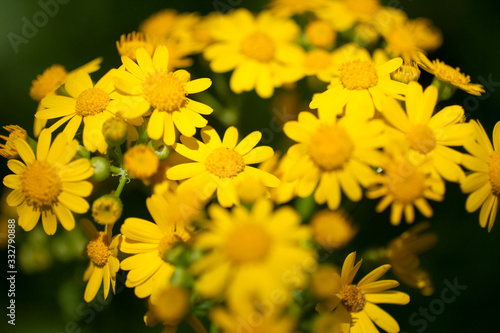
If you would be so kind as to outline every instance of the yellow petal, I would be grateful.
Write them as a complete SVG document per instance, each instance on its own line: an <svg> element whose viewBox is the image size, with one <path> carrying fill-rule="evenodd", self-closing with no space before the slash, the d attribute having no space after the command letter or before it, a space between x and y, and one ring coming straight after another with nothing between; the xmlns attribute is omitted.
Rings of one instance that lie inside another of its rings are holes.
<svg viewBox="0 0 500 333"><path fill-rule="evenodd" d="M158 140L163 136L164 125L165 117L166 112L161 112L156 109L155 109L152 114L148 123L147 131L148 135L151 139Z"/></svg>
<svg viewBox="0 0 500 333"><path fill-rule="evenodd" d="M187 82L184 86L185 90L190 94L201 92L209 88L212 84L212 83L211 79L207 78L201 78L191 81Z"/></svg>
<svg viewBox="0 0 500 333"><path fill-rule="evenodd" d="M87 212L89 208L89 206L88 202L84 199L78 196L65 192L61 192L59 196L58 197L58 201L72 211L78 214L83 214Z"/></svg>
<svg viewBox="0 0 500 333"><path fill-rule="evenodd" d="M42 222L43 228L47 235L52 235L56 232L57 226L57 220L56 215L51 211L53 210L46 210L41 213L42 218Z"/></svg>
<svg viewBox="0 0 500 333"><path fill-rule="evenodd" d="M395 304L404 305L409 303L410 299L409 295L405 293L398 291L386 291L378 293L370 293L365 295L366 302L376 303Z"/></svg>
<svg viewBox="0 0 500 333"><path fill-rule="evenodd" d="M254 131L247 136L235 147L235 151L243 155L247 154L251 149L255 147L260 140L262 136L261 132L257 131Z"/></svg>
<svg viewBox="0 0 500 333"><path fill-rule="evenodd" d="M231 148L235 148L237 144L238 138L238 131L235 126L230 126L226 131L223 138L222 144L224 147Z"/></svg>
<svg viewBox="0 0 500 333"><path fill-rule="evenodd" d="M167 178L173 180L180 180L192 177L205 171L206 171L206 166L202 163L194 162L192 163L186 163L177 165L172 167L167 170Z"/></svg>
<svg viewBox="0 0 500 333"><path fill-rule="evenodd" d="M7 161L7 165L9 169L17 175L21 174L25 171L26 167L26 165L19 161L14 159L11 159Z"/></svg>
<svg viewBox="0 0 500 333"><path fill-rule="evenodd" d="M387 332L399 332L400 328L398 324L395 319L386 312L376 305L371 303L367 303L362 311L366 312L370 319L375 322L375 324Z"/></svg>
<svg viewBox="0 0 500 333"><path fill-rule="evenodd" d="M21 139L15 139L14 142L15 147L18 153L21 158L26 164L30 164L34 162L35 160L35 156L33 151L26 141Z"/></svg>
<svg viewBox="0 0 500 333"><path fill-rule="evenodd" d="M154 67L157 71L167 71L168 69L169 56L169 52L166 46L162 45L161 45L156 48L156 49L153 55L153 59L152 60Z"/></svg>
<svg viewBox="0 0 500 333"><path fill-rule="evenodd" d="M90 302L93 300L97 293L100 287L101 286L103 273L102 272L102 268L96 267L94 267L92 274L87 284L84 294L84 298L86 302Z"/></svg>
<svg viewBox="0 0 500 333"><path fill-rule="evenodd" d="M75 220L73 215L69 209L62 205L56 204L53 207L55 213L63 228L69 231L74 229L75 225Z"/></svg>

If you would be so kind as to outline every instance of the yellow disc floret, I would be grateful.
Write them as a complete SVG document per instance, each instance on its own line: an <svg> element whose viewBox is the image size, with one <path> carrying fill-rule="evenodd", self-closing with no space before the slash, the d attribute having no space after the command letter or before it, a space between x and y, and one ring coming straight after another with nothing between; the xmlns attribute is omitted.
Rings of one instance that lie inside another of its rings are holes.
<svg viewBox="0 0 500 333"><path fill-rule="evenodd" d="M256 32L252 34L242 41L241 50L243 54L258 61L263 62L269 62L274 58L275 54L275 46L274 42L267 34L260 32Z"/></svg>
<svg viewBox="0 0 500 333"><path fill-rule="evenodd" d="M26 198L28 205L31 205L38 209L44 206L50 206L58 201L57 199L62 190L62 181L58 173L58 171L51 163L44 161L36 161L27 166L21 177L21 181L22 183L21 188Z"/></svg>
<svg viewBox="0 0 500 333"><path fill-rule="evenodd" d="M4 157L9 159L16 158L19 156L16 148L15 147L14 142L17 138L21 138L22 140L26 141L28 136L25 130L19 126L15 125L11 125L7 126L3 126L4 129L9 132L9 136L0 135L0 138L6 141L5 144L0 144L0 155Z"/></svg>
<svg viewBox="0 0 500 333"><path fill-rule="evenodd" d="M77 97L75 110L78 115L85 116L89 116L93 115L98 114L104 111L110 102L110 98L108 94L102 90L98 88L89 88L84 91Z"/></svg>
<svg viewBox="0 0 500 333"><path fill-rule="evenodd" d="M38 75L36 79L32 81L32 85L30 89L30 96L34 101L40 102L47 94L56 90L64 81L68 73L63 66L59 65L53 65L45 70L42 75Z"/></svg>
<svg viewBox="0 0 500 333"><path fill-rule="evenodd" d="M237 152L233 149L225 147L220 147L211 152L206 159L205 164L206 169L211 173L221 178L232 178L236 176L240 173L245 169L245 163L242 156Z"/></svg>
<svg viewBox="0 0 500 333"><path fill-rule="evenodd" d="M249 224L244 225L237 228L233 231L226 245L227 247L227 253L231 261L238 264L259 261L263 260L268 254L271 246L271 239L268 233L263 228L258 225L249 223Z"/></svg>
<svg viewBox="0 0 500 333"><path fill-rule="evenodd" d="M87 253L92 262L98 267L104 267L107 263L109 257L111 253L109 249L109 246L105 232L99 232L99 235L88 243L87 248Z"/></svg>
<svg viewBox="0 0 500 333"><path fill-rule="evenodd" d="M309 145L309 153L314 163L324 170L331 171L342 167L349 159L354 149L354 146L347 132L342 128L335 125L322 125L312 136Z"/></svg>
<svg viewBox="0 0 500 333"><path fill-rule="evenodd" d="M364 294L354 285L349 285L344 288L342 292L341 299L342 304L346 307L349 312L358 312L363 310L366 300Z"/></svg>
<svg viewBox="0 0 500 333"><path fill-rule="evenodd" d="M490 159L489 166L489 175L490 181L492 188L492 193L497 196L500 196L500 153L498 152L494 152L491 157Z"/></svg>
<svg viewBox="0 0 500 333"><path fill-rule="evenodd" d="M143 93L146 100L155 108L161 111L173 112L178 110L184 106L187 101L187 92L182 81L172 73L168 72L156 72L147 76L143 83Z"/></svg>
<svg viewBox="0 0 500 333"><path fill-rule="evenodd" d="M158 169L159 165L159 159L152 148L145 145L136 145L128 150L124 155L124 165L130 176L141 179L141 180L145 180L154 175Z"/></svg>
<svg viewBox="0 0 500 333"><path fill-rule="evenodd" d="M366 61L357 59L343 64L340 70L340 80L345 89L352 90L362 90L377 86L378 81L378 77L377 72L373 64L369 61Z"/></svg>
<svg viewBox="0 0 500 333"><path fill-rule="evenodd" d="M436 144L436 138L434 133L430 127L424 124L415 124L408 130L407 135L411 148L412 148L421 153L426 154L430 152L435 148Z"/></svg>
<svg viewBox="0 0 500 333"><path fill-rule="evenodd" d="M408 172L411 166L407 163L396 163L387 169L387 174L389 178L388 187L395 200L405 204L413 202L419 198L423 197L426 187L424 174L415 169L413 172ZM404 169L404 172L400 171Z"/></svg>

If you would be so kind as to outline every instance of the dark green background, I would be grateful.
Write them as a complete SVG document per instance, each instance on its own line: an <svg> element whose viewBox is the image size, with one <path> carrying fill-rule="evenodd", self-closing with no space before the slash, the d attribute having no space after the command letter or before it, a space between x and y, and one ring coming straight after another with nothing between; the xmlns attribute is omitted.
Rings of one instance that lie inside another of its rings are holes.
<svg viewBox="0 0 500 333"><path fill-rule="evenodd" d="M104 56L103 71L120 65L114 43L121 34L135 30L140 21L159 9L169 7L184 11L210 12L215 10L213 1L122 1L74 0L65 5L60 5L59 12L26 44L19 45L19 53L15 53L7 37L9 31L21 35L22 17L30 18L41 9L36 1L4 0L0 2L0 91L1 125L18 124L31 131L36 104L29 97L29 88L32 80L46 68L57 62L71 69L100 56ZM436 215L432 220L432 230L440 236L440 242L432 251L423 256L424 265L432 272L436 290L434 296L424 297L403 286L399 288L412 294L412 301L406 307L388 306L384 307L396 317L404 332L421 332L422 325L412 326L408 320L414 312L437 303L445 286L444 280L457 281L468 288L427 325L425 332L457 332L494 331L497 327L500 290L498 282L500 247L500 226L496 225L490 235L478 226L478 214L467 214L464 208L465 198L455 184L447 187L446 203L434 205ZM75 264L58 264L42 274L17 274L17 327L8 327L8 332L62 332L81 328L83 332L128 331L158 332L160 328L152 329L145 328L141 317L145 311L145 301L136 299L128 289L116 295L110 305L100 310L93 310L80 299L65 302L75 291L83 293L83 284L73 287L72 281L80 281L85 264L81 262ZM480 77L499 84L486 87L487 93L476 101L478 109L466 108L471 118L479 119L490 134L496 121L500 120L500 50L498 39L500 28L498 21L499 6L496 1L448 0L403 0L396 4L412 18L424 16L431 19L443 31L444 43L439 51L431 55L460 68L471 77L473 82L480 82ZM361 247L382 245L408 228L405 224L396 228L388 226L388 214L383 214L374 219L373 208L376 202L367 202L367 209L362 212L356 211L355 219L363 228L349 251ZM459 104L474 102L460 90L451 102ZM262 1L232 1L248 8L258 9ZM83 316L77 327L65 326L78 311ZM6 317L2 311L0 327L6 327ZM8 173L2 161L1 177ZM6 252L2 251L0 262L6 262ZM18 229L18 236L22 239L24 231ZM259 127L242 129L246 133ZM71 304L62 310L60 303ZM0 293L6 295L6 286ZM5 309L6 303L2 301L1 307ZM365 271L371 268L368 262Z"/></svg>

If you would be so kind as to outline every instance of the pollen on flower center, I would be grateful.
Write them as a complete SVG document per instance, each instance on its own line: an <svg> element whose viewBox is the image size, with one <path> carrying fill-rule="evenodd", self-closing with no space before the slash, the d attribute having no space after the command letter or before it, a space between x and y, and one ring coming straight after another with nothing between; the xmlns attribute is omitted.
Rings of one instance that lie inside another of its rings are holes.
<svg viewBox="0 0 500 333"><path fill-rule="evenodd" d="M455 69L445 63L438 60L433 60L434 70L434 75L442 81L444 81L466 85L470 83L470 77L460 72L460 67Z"/></svg>
<svg viewBox="0 0 500 333"><path fill-rule="evenodd" d="M407 133L407 137L410 143L410 147L421 153L426 154L430 152L435 148L436 144L436 138L434 133L431 128L426 125L422 124L414 124Z"/></svg>
<svg viewBox="0 0 500 333"><path fill-rule="evenodd" d="M165 252L172 248L173 245L177 243L182 242L182 238L176 233L169 233L164 236L160 241L159 245L158 246L158 254L164 261L164 258Z"/></svg>
<svg viewBox="0 0 500 333"><path fill-rule="evenodd" d="M378 81L378 77L377 72L373 64L369 61L366 61L357 59L343 64L340 70L340 80L345 89L352 90L362 90L377 86Z"/></svg>
<svg viewBox="0 0 500 333"><path fill-rule="evenodd" d="M490 181L492 188L492 193L497 196L500 196L500 153L498 152L494 152L490 159L489 166L489 175Z"/></svg>
<svg viewBox="0 0 500 333"><path fill-rule="evenodd" d="M349 285L344 288L342 292L341 299L342 304L346 307L349 312L358 312L363 309L366 302L364 294L354 285Z"/></svg>
<svg viewBox="0 0 500 333"><path fill-rule="evenodd" d="M245 167L245 163L242 156L237 152L232 149L225 147L221 147L216 149L206 158L205 165L206 169L211 173L221 178L231 178L236 176L243 171Z"/></svg>
<svg viewBox="0 0 500 333"><path fill-rule="evenodd" d="M143 83L143 91L145 99L155 108L161 111L171 112L176 111L183 107L187 101L187 92L184 87L184 83L171 72L156 72L147 76Z"/></svg>
<svg viewBox="0 0 500 333"><path fill-rule="evenodd" d="M63 82L66 77L67 73L64 67L60 65L53 65L45 70L42 75L38 75L36 79L32 81L32 85L30 89L30 94L31 98L38 102L39 102L51 92L57 89Z"/></svg>
<svg viewBox="0 0 500 333"><path fill-rule="evenodd" d="M58 173L58 171L51 163L44 161L36 161L27 166L21 177L22 187L21 185L22 191L26 198L28 204L39 208L45 206L49 206L57 202L57 199L62 190L62 181Z"/></svg>
<svg viewBox="0 0 500 333"><path fill-rule="evenodd" d="M89 257L95 265L99 267L103 267L107 264L110 254L109 245L106 236L105 232L99 232L99 235L94 239L89 242L87 246L87 253Z"/></svg>
<svg viewBox="0 0 500 333"><path fill-rule="evenodd" d="M342 167L350 158L354 149L354 146L347 132L340 127L333 125L325 125L320 127L311 138L309 145L309 154L314 162L321 168L327 171L335 170Z"/></svg>
<svg viewBox="0 0 500 333"><path fill-rule="evenodd" d="M110 98L108 94L102 90L98 88L89 88L84 91L77 97L75 110L78 115L85 116L89 116L97 114L103 112L106 108L110 102Z"/></svg>
<svg viewBox="0 0 500 333"><path fill-rule="evenodd" d="M267 62L271 61L274 57L275 53L275 45L273 41L269 36L264 33L260 32L255 32L249 36L242 42L241 47L241 52L245 55L261 62Z"/></svg>
<svg viewBox="0 0 500 333"><path fill-rule="evenodd" d="M270 236L268 234L262 227L254 224L249 224L241 226L232 232L227 243L227 254L232 261L236 263L245 263L258 261L264 259L270 250L271 242Z"/></svg>

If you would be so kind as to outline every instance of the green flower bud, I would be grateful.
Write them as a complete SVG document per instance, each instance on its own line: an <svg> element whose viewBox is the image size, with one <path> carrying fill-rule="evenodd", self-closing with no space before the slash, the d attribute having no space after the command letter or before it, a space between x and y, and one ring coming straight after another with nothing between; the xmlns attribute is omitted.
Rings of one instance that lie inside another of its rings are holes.
<svg viewBox="0 0 500 333"><path fill-rule="evenodd" d="M103 157L93 157L90 161L92 166L94 170L94 175L90 178L93 180L98 181L102 181L106 179L110 176L110 165L108 159L107 159Z"/></svg>
<svg viewBox="0 0 500 333"><path fill-rule="evenodd" d="M111 118L105 121L102 129L104 137L109 146L116 146L120 145L126 141L128 131L126 122L124 120L114 117L116 118Z"/></svg>

